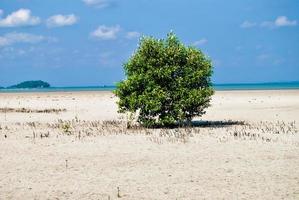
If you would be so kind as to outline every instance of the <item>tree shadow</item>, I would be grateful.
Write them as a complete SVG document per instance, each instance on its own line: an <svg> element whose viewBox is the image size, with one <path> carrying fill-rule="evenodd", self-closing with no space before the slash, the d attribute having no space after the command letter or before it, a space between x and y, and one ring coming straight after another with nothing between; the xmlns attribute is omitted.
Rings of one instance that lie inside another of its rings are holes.
<svg viewBox="0 0 299 200"><path fill-rule="evenodd" d="M195 120L191 122L192 123L188 125L191 127L208 127L221 128L230 126L239 125L244 125L246 124L245 121L241 121L227 120L213 121Z"/></svg>
<svg viewBox="0 0 299 200"><path fill-rule="evenodd" d="M197 128L195 127L201 128L199 127L206 128L220 128L238 125L246 125L246 122L244 121L225 120L216 121L206 120L207 121L201 120L194 120L190 122L188 122L186 121L182 123L178 123L166 126L157 125L150 127L144 127L141 125L139 125L131 126L130 129L146 128L153 129L164 129L183 128Z"/></svg>

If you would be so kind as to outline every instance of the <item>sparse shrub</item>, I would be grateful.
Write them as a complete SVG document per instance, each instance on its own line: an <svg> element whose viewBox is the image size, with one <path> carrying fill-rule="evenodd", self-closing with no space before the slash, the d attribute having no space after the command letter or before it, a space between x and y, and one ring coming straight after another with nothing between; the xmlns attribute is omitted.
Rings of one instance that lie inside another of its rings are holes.
<svg viewBox="0 0 299 200"><path fill-rule="evenodd" d="M63 132L69 134L71 133L71 127L70 123L63 123L61 127L62 127Z"/></svg>
<svg viewBox="0 0 299 200"><path fill-rule="evenodd" d="M136 114L138 122L147 127L156 126L170 126L177 123L190 122L194 116L200 116L205 113L204 109L208 107L213 91L211 84L210 78L212 74L212 66L211 62L201 51L194 47L186 46L179 41L175 34L171 32L166 39L156 39L152 37L142 37L138 48L128 62L124 64L124 68L127 79L118 84L115 93L119 98L118 104L119 108L119 112L124 113L126 112Z"/></svg>

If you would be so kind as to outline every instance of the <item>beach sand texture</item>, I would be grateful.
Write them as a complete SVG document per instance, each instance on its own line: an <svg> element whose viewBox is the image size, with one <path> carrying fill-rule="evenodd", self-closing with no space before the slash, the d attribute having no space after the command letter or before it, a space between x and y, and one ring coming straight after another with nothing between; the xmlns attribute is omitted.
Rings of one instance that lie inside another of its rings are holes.
<svg viewBox="0 0 299 200"><path fill-rule="evenodd" d="M266 91L217 91L212 100L212 106L207 110L207 114L195 120L195 128L183 128L146 130L138 128L127 130L124 116L117 113L116 98L111 92L64 92L42 93L0 93L0 199L151 199L299 199L299 90L270 90Z"/></svg>

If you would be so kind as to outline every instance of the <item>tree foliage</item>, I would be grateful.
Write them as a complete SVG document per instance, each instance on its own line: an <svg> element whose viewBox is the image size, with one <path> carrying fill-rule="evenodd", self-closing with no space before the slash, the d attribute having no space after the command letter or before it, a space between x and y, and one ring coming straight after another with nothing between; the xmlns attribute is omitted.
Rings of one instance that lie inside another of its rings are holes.
<svg viewBox="0 0 299 200"><path fill-rule="evenodd" d="M19 84L8 87L9 88L13 89L16 88L46 88L50 87L50 84L46 82L39 80L35 81L27 81L19 83Z"/></svg>
<svg viewBox="0 0 299 200"><path fill-rule="evenodd" d="M118 83L115 93L119 98L118 104L120 113L130 112L137 115L138 122L145 126L149 127L158 125L161 126L169 126L187 121L191 121L193 117L202 115L205 113L204 109L208 107L213 91L210 78L212 74L212 66L211 62L201 51L194 47L183 45L173 32L168 34L166 39L156 39L152 37L145 37L141 38L139 46L128 62L124 64L124 68L127 79Z"/></svg>

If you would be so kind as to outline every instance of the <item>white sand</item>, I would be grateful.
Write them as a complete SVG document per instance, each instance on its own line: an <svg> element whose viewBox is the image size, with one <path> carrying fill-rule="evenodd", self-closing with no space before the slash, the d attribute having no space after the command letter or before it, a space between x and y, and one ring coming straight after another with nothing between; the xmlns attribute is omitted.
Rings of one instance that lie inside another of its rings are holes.
<svg viewBox="0 0 299 200"><path fill-rule="evenodd" d="M225 120L246 121L249 125L230 125L223 122L222 126L194 127L188 136L161 136L163 130L150 130L146 135L144 131L135 132L110 128L102 131L100 125L91 125L97 120L119 120L124 119L117 112L116 99L111 92L37 93L0 94L0 108L67 109L67 112L53 113L0 113L0 199L191 199L299 199L299 90L287 90L283 91L238 91L216 92L213 98L212 106L201 119L213 122ZM52 127L59 124L58 120L73 120L70 135L58 127ZM175 129L168 132L186 133L184 129ZM27 122L40 122L34 127L27 124ZM38 137L49 132L49 137ZM234 136L235 131L238 135Z"/></svg>

